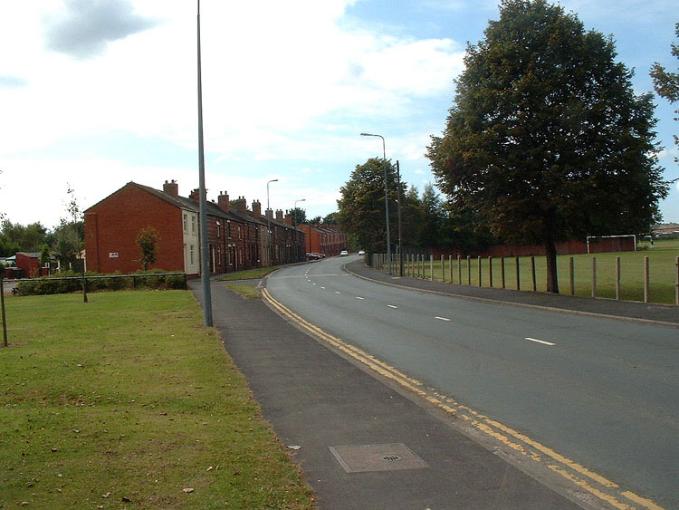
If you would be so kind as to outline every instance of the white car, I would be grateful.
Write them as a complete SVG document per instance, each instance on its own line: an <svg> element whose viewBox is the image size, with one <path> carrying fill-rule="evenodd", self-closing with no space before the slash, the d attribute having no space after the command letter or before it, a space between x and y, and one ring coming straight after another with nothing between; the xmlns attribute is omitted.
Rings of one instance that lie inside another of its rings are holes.
<svg viewBox="0 0 679 510"><path fill-rule="evenodd" d="M348 256L349 254L347 250L343 250L340 252L340 256Z"/></svg>
<svg viewBox="0 0 679 510"><path fill-rule="evenodd" d="M358 253L359 256L361 256L365 255L365 251L363 250L359 250Z"/></svg>

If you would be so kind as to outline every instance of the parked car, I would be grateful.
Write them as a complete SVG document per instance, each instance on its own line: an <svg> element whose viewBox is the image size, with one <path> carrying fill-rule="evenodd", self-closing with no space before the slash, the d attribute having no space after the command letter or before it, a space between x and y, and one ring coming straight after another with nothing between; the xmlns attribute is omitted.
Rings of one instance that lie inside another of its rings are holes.
<svg viewBox="0 0 679 510"><path fill-rule="evenodd" d="M363 250L359 250L358 253L359 256L363 256L365 255L365 251Z"/></svg>
<svg viewBox="0 0 679 510"><path fill-rule="evenodd" d="M348 256L349 254L347 250L343 250L340 252L340 256Z"/></svg>

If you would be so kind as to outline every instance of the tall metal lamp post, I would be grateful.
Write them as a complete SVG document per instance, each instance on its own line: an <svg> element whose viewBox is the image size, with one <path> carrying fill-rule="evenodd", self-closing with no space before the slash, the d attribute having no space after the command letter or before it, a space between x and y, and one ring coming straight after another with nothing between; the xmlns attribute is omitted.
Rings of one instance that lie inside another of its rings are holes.
<svg viewBox="0 0 679 510"><path fill-rule="evenodd" d="M204 324L209 327L213 326L212 305L210 284L208 244L207 206L205 182L203 127L202 96L201 59L200 16L200 0L197 0L197 84L198 106L198 137L199 159L199 216L201 275L204 315Z"/></svg>
<svg viewBox="0 0 679 510"><path fill-rule="evenodd" d="M297 227L296 219L297 203L306 201L305 197L294 201L293 214L293 221L295 249L295 259L297 260L299 257L299 247L297 241L297 230L296 225Z"/></svg>
<svg viewBox="0 0 679 510"><path fill-rule="evenodd" d="M360 133L361 136L377 137L381 139L383 147L383 160L384 182L385 206L386 227L387 261L388 272L391 274L391 253L390 234L389 211L388 193L387 172L386 147L385 140L383 136L377 134L365 133Z"/></svg>
<svg viewBox="0 0 679 510"><path fill-rule="evenodd" d="M267 182L267 209L266 213L267 221L267 234L268 240L269 262L268 260L269 265L272 265L273 251L271 244L272 238L271 233L270 218L272 214L270 207L269 196L270 198L269 189L269 184L273 182L278 182L278 179L272 179Z"/></svg>

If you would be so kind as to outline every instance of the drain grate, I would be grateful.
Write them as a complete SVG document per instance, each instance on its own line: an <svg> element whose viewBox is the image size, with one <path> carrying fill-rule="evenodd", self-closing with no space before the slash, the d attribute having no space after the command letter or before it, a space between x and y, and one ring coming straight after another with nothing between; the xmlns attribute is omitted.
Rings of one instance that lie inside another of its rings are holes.
<svg viewBox="0 0 679 510"><path fill-rule="evenodd" d="M330 451L342 467L347 473L417 469L428 468L427 463L413 452L403 443L394 443L390 444L360 445L348 445L329 447Z"/></svg>

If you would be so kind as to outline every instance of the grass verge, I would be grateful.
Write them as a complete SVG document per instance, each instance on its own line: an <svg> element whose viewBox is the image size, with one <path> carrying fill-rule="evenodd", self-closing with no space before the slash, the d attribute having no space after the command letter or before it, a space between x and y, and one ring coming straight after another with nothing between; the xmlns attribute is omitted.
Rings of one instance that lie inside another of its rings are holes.
<svg viewBox="0 0 679 510"><path fill-rule="evenodd" d="M266 267L256 268L230 273L224 275L219 278L220 281L230 281L252 279L259 279L274 271L281 266L273 266L271 267Z"/></svg>
<svg viewBox="0 0 679 510"><path fill-rule="evenodd" d="M259 289L253 285L231 284L227 284L226 287L236 293L247 299L260 299L260 294Z"/></svg>
<svg viewBox="0 0 679 510"><path fill-rule="evenodd" d="M79 295L33 296L7 299L11 346L0 352L0 508L50 508L279 508L306 509L314 507L311 494L284 449L262 417L244 379L225 352L215 331L201 327L200 311L192 295L185 291L94 293L86 306Z"/></svg>

